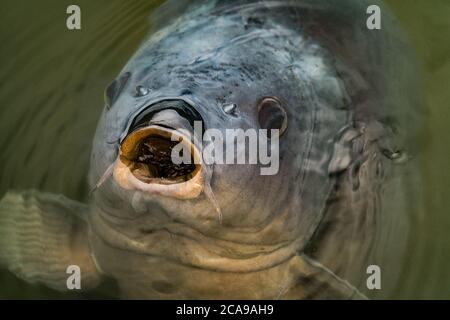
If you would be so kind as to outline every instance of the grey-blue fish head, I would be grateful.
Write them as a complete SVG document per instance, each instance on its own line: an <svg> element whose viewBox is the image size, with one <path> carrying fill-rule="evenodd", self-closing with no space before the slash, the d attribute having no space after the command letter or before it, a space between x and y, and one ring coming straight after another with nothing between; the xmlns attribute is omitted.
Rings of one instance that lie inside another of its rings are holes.
<svg viewBox="0 0 450 320"><path fill-rule="evenodd" d="M139 251L167 256L195 266L241 270L266 267L293 255L305 246L320 221L333 185L333 179L329 170L338 133L349 124L350 114L345 86L337 73L333 56L328 50L312 39L281 24L269 21L242 24L238 15L227 15L213 20L202 15L188 22L184 21L161 30L146 41L106 91L107 103L98 127L93 147L90 177L91 186L95 185L110 167L114 171L94 194L95 213L94 228L108 238L107 228L117 229L134 243L124 245ZM284 131L279 138L279 167L275 175L261 175L261 164L216 164L208 166L209 174L178 183L165 184L138 180L127 162L121 160L127 140L132 149L148 135L136 135L137 131L148 128L154 115L162 116L169 131L177 131L177 125L169 123L179 116L186 121L201 120L204 129L245 129L278 128ZM216 246L226 251L226 256L234 258L280 252L276 257L267 258L246 266L238 263L223 264L222 260L198 252L197 242L202 242L203 247ZM160 232L185 237L173 242ZM271 115L282 110L282 120ZM178 116L171 118L172 113L160 113L169 110L175 111ZM169 252L167 248L184 247ZM342 167L346 161L337 161ZM130 176L136 183L129 183Z"/></svg>

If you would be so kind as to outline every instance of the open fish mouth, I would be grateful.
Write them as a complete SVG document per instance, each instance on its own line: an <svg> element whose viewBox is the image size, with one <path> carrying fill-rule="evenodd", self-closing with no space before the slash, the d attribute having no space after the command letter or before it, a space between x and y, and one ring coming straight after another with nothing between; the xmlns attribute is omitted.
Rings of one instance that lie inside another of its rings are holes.
<svg viewBox="0 0 450 320"><path fill-rule="evenodd" d="M122 145L122 150L121 161L129 163L130 170L136 178L146 183L150 183L173 184L187 181L193 178L200 170L201 166L194 163L194 154L196 148L192 145L187 144L187 147L191 149L190 160L188 163L183 163L177 164L172 161L172 154L173 148L182 140L186 139L178 134L179 140L174 141L170 138L177 137L177 135L162 127L153 126L148 128L138 130L126 139Z"/></svg>
<svg viewBox="0 0 450 320"><path fill-rule="evenodd" d="M189 124L183 127L184 119L173 110L165 110L154 116L147 126L139 125L137 129L126 136L120 146L120 151L114 167L114 177L117 183L125 189L136 190L183 199L195 198L200 194L203 188L203 171L201 163L201 153L193 141L192 134ZM173 150L178 144L182 144L181 148L177 148L177 154L187 161L174 161ZM168 126L168 122L178 124L174 127ZM183 152L190 153L183 156Z"/></svg>

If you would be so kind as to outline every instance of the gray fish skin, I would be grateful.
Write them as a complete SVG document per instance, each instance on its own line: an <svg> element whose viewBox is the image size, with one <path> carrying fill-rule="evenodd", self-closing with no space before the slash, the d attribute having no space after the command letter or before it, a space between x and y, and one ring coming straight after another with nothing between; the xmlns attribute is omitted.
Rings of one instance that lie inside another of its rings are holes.
<svg viewBox="0 0 450 320"><path fill-rule="evenodd" d="M285 298L360 298L365 296L339 276L347 275L350 264L357 286L365 269L362 261L377 238L380 194L379 190L389 177L392 161L383 154L414 146L418 100L414 69L401 31L383 6L383 30L371 31L366 26L368 1L281 1L194 1L169 3L155 14L159 21L150 35L105 93L107 105L100 119L93 144L89 182L94 191L88 219L89 227L88 237L94 261L100 272L116 279L126 297L153 298L243 298L262 299ZM177 99L189 102L202 117L206 127L222 130L236 128L259 128L257 106L263 97L277 97L287 112L288 129L280 139L280 170L276 176L261 176L257 165L213 165L211 187L222 213L222 222L218 222L216 209L204 194L188 201L122 188L112 176L105 175L117 159L120 145L136 115L147 107L162 100ZM237 107L233 115L223 112L223 104L235 103ZM323 223L331 223L336 227L329 232L321 234Z"/></svg>
<svg viewBox="0 0 450 320"><path fill-rule="evenodd" d="M102 116L95 140L92 158L91 183L95 182L116 157L118 152L106 142L115 141L125 132L131 116L155 101L170 98L182 98L193 104L205 121L205 126L211 128L257 128L257 101L266 96L277 97L287 109L289 126L280 143L280 172L275 176L260 176L257 166L214 165L212 187L223 213L223 223L219 226L214 209L204 196L191 200L175 200L121 190L113 181L103 186L96 195L92 224L95 231L102 239L99 251L105 255L105 271L121 278L122 267L115 265L105 248L109 245L163 258L152 262L155 278L160 277L180 288L184 279L172 281L165 271L157 271L176 267L164 265L163 261L208 270L247 272L260 270L281 263L304 249L325 213L329 198L338 181L330 170L337 157L341 164L331 170L344 171L362 155L362 150L356 156L345 148L339 155L339 136L347 131L368 132L363 138L352 138L342 144L375 140L388 144L393 138L383 120L402 112L401 106L413 107L414 97L397 94L394 90L402 86L407 91L415 86L409 79L409 60L398 55L406 46L399 37L395 43L390 38L400 34L383 6L384 29L380 31L367 31L365 13L368 3L364 1L259 1L232 2L202 2L189 5L180 17L171 17L172 21L147 39L122 72L131 74L117 100ZM222 111L223 103L234 103L238 106L237 117L229 116ZM139 85L149 88L149 94L137 99L133 91ZM373 240L375 231L367 227L363 248ZM378 154L382 147L367 144L366 153ZM148 269L140 259L136 264L141 277ZM124 238L119 240L109 235L112 230L120 231ZM376 186L376 178L369 169L371 181L360 181ZM361 195L366 192L368 202L373 197L366 188L361 187ZM367 212L369 222L377 212ZM162 20L174 11L168 8ZM352 211L356 211L363 206L356 204ZM244 257L258 257L246 261ZM124 283L134 282L128 278Z"/></svg>

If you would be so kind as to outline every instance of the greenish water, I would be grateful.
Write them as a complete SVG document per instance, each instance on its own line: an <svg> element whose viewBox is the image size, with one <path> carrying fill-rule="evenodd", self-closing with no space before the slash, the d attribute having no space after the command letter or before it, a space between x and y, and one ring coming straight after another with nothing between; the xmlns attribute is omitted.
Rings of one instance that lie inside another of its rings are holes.
<svg viewBox="0 0 450 320"><path fill-rule="evenodd" d="M450 78L450 21L448 17L450 13L450 2L444 0L422 1L410 1L394 0L388 2L407 30L418 55L422 68L426 109L425 121L426 131L422 140L422 167L425 195L425 212L418 218L414 237L409 249L411 266L408 272L404 274L401 289L398 293L398 297L404 298L439 299L450 299L450 236L448 232L450 225L450 199L447 194L450 189L450 173L448 160L450 153L450 136L448 132L450 121L450 109L448 103L450 96L448 85Z"/></svg>
<svg viewBox="0 0 450 320"><path fill-rule="evenodd" d="M34 3L22 0L3 0L0 6L0 58L2 62L0 74L0 196L10 189L23 189L32 188L64 194L73 199L86 200L88 192L86 179L91 143L98 117L103 107L103 91L136 49L150 27L149 15L159 1L122 1L114 0L76 1L82 11L82 31L69 31L66 27L66 8L72 1L44 0ZM450 80L450 3L446 0L417 1L393 0L388 2L410 35L423 69L424 90L427 113L424 119L426 129L421 140L423 157L421 171L423 175L425 191L425 210L417 217L407 254L408 266L401 278L401 282L392 298L450 299L450 222L449 206L450 174L448 159L450 155L448 127L450 123L450 92L447 88ZM0 272L0 298L80 298L76 294L64 295L42 287L28 285L6 272ZM113 284L106 283L101 289L83 297L111 298L116 296L117 290ZM71 126L64 125L69 118Z"/></svg>
<svg viewBox="0 0 450 320"><path fill-rule="evenodd" d="M28 0L2 1L0 25L0 56L3 62L0 71L0 96L3 102L0 111L0 145L3 149L0 155L0 194L4 194L8 189L22 189L33 188L64 194L73 199L86 200L88 194L86 177L92 139L98 118L104 106L103 93L105 88L114 78L133 53L149 30L149 14L156 5L155 1L76 1L81 8L82 31L69 31L66 27L66 9L72 1L48 0L33 4ZM65 298L69 296L41 287L29 286L7 273L1 273L0 278L0 298ZM99 293L92 293L96 297L112 297L116 294L107 288ZM60 125L66 123L69 118L71 126Z"/></svg>

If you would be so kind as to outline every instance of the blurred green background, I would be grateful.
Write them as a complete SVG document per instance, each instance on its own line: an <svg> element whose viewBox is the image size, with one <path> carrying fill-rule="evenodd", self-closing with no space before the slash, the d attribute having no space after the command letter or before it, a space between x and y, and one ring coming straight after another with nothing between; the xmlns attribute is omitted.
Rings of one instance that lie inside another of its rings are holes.
<svg viewBox="0 0 450 320"><path fill-rule="evenodd" d="M91 141L98 117L103 107L103 90L117 74L138 46L150 27L149 13L162 1L80 0L75 1L55 0L28 1L22 0L2 0L0 4L0 151L0 197L10 188L20 189L31 188L61 193L75 199L85 200L87 196L86 179ZM450 100L450 0L388 0L389 4L409 34L421 64L427 113L424 117L426 128L422 142L425 155L422 171L425 179L426 213L421 217L408 253L410 266L403 275L400 285L393 298L450 299L450 196L450 173L448 160L450 156L450 108L448 104ZM0 274L0 298L115 298L118 291L114 284L107 282L97 291L87 295L61 294L40 286L29 286L3 270ZM66 27L66 7L74 3L81 7L82 31L69 31Z"/></svg>

